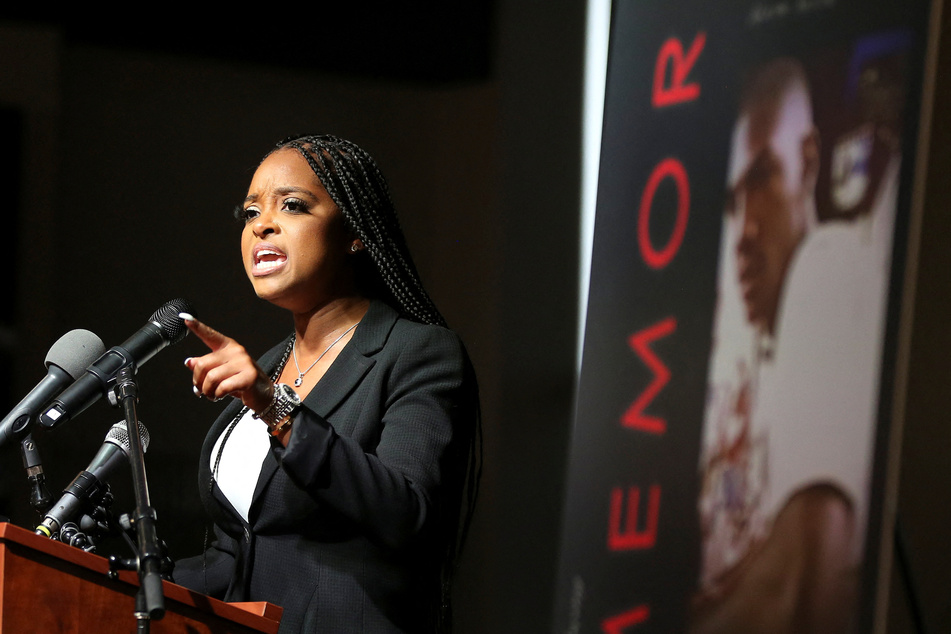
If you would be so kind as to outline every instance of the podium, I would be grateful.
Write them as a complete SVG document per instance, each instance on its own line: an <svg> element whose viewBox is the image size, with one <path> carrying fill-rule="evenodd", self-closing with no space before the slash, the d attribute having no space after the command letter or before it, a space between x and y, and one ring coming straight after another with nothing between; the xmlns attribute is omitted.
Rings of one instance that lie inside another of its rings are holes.
<svg viewBox="0 0 951 634"><path fill-rule="evenodd" d="M25 632L47 632L113 634L127 634L136 632L135 599L138 588L138 574L134 571L119 571L117 579L109 578L109 563L105 558L41 536L8 523L0 523L0 634L21 634ZM163 619L150 621L150 632L154 634L188 633L228 634L277 633L282 608L269 603L226 603L163 580L166 613Z"/></svg>

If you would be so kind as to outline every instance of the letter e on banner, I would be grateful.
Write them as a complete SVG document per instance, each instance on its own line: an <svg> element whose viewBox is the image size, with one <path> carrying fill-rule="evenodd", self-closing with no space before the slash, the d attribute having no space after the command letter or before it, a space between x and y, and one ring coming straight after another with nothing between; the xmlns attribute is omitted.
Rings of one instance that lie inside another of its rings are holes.
<svg viewBox="0 0 951 634"><path fill-rule="evenodd" d="M666 267L676 254L682 242L686 229L689 212L690 196L688 176L682 164L675 158L666 158L655 167L649 178L640 202L637 231L639 248L643 259L651 268L658 269ZM650 237L650 218L653 201L656 191L662 180L668 177L672 178L677 188L677 204L675 224L667 244L661 249L655 249Z"/></svg>
<svg viewBox="0 0 951 634"><path fill-rule="evenodd" d="M627 513L621 513L624 506L624 496L621 488L615 487L611 493L608 532L608 546L611 551L632 550L641 550L651 548L656 544L661 491L661 487L657 485L651 485L648 492L647 516L644 522L644 530L638 530L638 518L640 507L640 487L629 487L627 495ZM624 519L622 526L622 515Z"/></svg>
<svg viewBox="0 0 951 634"><path fill-rule="evenodd" d="M644 414L646 408L669 381L672 374L666 364L662 362L649 346L653 341L670 334L676 329L676 318L669 317L630 336L628 340L629 345L637 354L654 374L654 378L623 415L621 421L624 426L655 434L663 434L666 430L666 421L661 418Z"/></svg>
<svg viewBox="0 0 951 634"><path fill-rule="evenodd" d="M649 616L649 607L646 605L641 605L621 614L606 618L602 622L601 626L604 634L622 634L624 630L648 620Z"/></svg>
<svg viewBox="0 0 951 634"><path fill-rule="evenodd" d="M652 96L652 105L656 108L660 108L697 99L700 93L700 85L694 82L686 83L687 77L695 64L705 44L706 36L703 31L696 36L685 56L681 41L673 37L666 40L662 45L655 63ZM670 60L671 76L669 85L664 85L667 74L668 62Z"/></svg>

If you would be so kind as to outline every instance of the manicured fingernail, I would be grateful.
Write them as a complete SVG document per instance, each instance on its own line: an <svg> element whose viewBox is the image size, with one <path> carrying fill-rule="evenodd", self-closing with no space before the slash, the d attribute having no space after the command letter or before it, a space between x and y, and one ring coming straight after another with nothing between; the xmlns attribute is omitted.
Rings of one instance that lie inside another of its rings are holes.
<svg viewBox="0 0 951 634"><path fill-rule="evenodd" d="M203 395L199 390L197 386L193 385L193 392L196 397L201 398L203 397Z"/></svg>
<svg viewBox="0 0 951 634"><path fill-rule="evenodd" d="M184 360L184 364L185 366L190 368L190 365L193 359L192 357L189 357Z"/></svg>
<svg viewBox="0 0 951 634"><path fill-rule="evenodd" d="M195 321L195 318L189 313L185 312L181 312L178 316L182 319L186 321Z"/></svg>

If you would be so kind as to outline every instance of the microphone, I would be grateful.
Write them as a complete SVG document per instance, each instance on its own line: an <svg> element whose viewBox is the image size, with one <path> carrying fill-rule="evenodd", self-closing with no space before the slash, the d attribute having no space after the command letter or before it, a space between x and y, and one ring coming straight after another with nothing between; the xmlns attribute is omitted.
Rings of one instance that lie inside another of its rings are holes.
<svg viewBox="0 0 951 634"><path fill-rule="evenodd" d="M178 313L183 312L194 313L190 303L183 299L174 299L162 306L150 317L148 322L120 346L111 348L85 369L85 373L59 395L39 418L39 423L50 430L80 414L113 387L119 370L128 365L138 368L167 346L179 342L186 336L188 331Z"/></svg>
<svg viewBox="0 0 951 634"><path fill-rule="evenodd" d="M42 523L36 529L36 533L50 537L58 531L63 524L71 520L82 508L86 501L93 500L103 491L106 481L121 464L128 462L130 442L126 421L122 420L111 427L101 447L87 468L78 474L64 491L60 499L51 507ZM147 430L140 422L138 426L143 452L147 451L150 438Z"/></svg>
<svg viewBox="0 0 951 634"><path fill-rule="evenodd" d="M22 440L28 435L33 422L48 402L74 381L93 360L103 354L105 348L100 338L89 330L77 329L69 332L58 339L49 350L45 360L48 373L0 423L0 445L10 442Z"/></svg>

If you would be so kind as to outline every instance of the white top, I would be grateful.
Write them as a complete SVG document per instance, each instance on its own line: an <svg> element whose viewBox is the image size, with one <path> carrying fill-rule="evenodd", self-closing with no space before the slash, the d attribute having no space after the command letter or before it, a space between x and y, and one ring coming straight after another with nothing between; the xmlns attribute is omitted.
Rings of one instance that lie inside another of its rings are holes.
<svg viewBox="0 0 951 634"><path fill-rule="evenodd" d="M256 484L260 474L264 458L270 450L270 443L267 425L260 420L253 418L253 412L247 408L229 436L216 471L215 464L227 428L218 439L211 454L210 463L213 475L221 491L245 521L248 521L250 507Z"/></svg>

